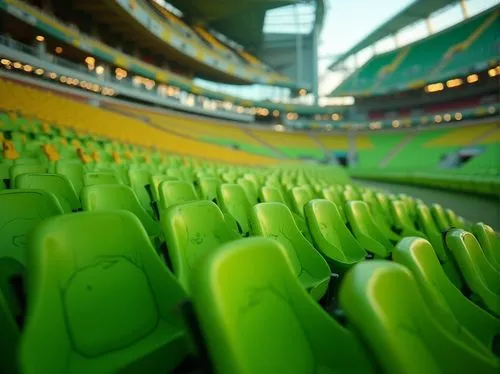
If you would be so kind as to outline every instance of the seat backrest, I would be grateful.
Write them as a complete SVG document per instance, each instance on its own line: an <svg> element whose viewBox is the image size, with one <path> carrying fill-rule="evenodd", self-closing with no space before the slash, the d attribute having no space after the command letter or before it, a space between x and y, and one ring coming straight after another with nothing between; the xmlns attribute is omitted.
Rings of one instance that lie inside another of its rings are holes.
<svg viewBox="0 0 500 374"><path fill-rule="evenodd" d="M225 215L228 214L234 218L237 223L239 232L241 236L246 237L250 235L249 215L251 207L247 197L241 185L235 184L223 183L217 187L217 204Z"/></svg>
<svg viewBox="0 0 500 374"><path fill-rule="evenodd" d="M17 164L19 165L15 165L11 166L9 171L10 177L10 188L14 188L16 187L15 182L16 177L24 173L47 173L47 170L48 171L46 167L38 164Z"/></svg>
<svg viewBox="0 0 500 374"><path fill-rule="evenodd" d="M347 201L352 201L361 200L361 196L357 191L352 188L346 188L343 193L344 199L347 203Z"/></svg>
<svg viewBox="0 0 500 374"><path fill-rule="evenodd" d="M425 237L425 235L417 230L414 223L410 218L410 215L407 208L407 204L405 202L398 200L392 200L391 203L391 210L394 226L399 230L400 230L403 236L416 236Z"/></svg>
<svg viewBox="0 0 500 374"><path fill-rule="evenodd" d="M247 373L273 374L278 373L298 374L311 372L358 374L364 374L373 372L369 361L351 332L340 325L323 310L302 288L295 278L286 250L276 241L264 238L246 238L227 244L203 257L194 267L191 280L192 300L200 322L201 330L214 366L214 371L220 374Z"/></svg>
<svg viewBox="0 0 500 374"><path fill-rule="evenodd" d="M84 185L84 174L85 174L83 165L78 161L70 161L58 160L55 165L55 172L59 174L65 175L71 182L78 196L80 196L81 191Z"/></svg>
<svg viewBox="0 0 500 374"><path fill-rule="evenodd" d="M284 197L281 191L278 187L272 186L264 186L260 188L259 194L259 198L260 202L277 202L281 203L286 204L286 202Z"/></svg>
<svg viewBox="0 0 500 374"><path fill-rule="evenodd" d="M107 172L89 172L84 174L84 186L89 186L107 184L119 184L121 183L115 173Z"/></svg>
<svg viewBox="0 0 500 374"><path fill-rule="evenodd" d="M151 199L158 202L160 198L159 195L159 186L161 182L166 181L171 181L178 180L178 178L166 175L151 175L150 177L149 186L151 195Z"/></svg>
<svg viewBox="0 0 500 374"><path fill-rule="evenodd" d="M254 205L250 218L252 235L272 238L282 243L288 254L293 267L294 274L301 280L306 288L309 288L309 282L316 280L321 282L321 289L310 286L310 292L318 299L322 297L325 291L331 273L328 265L326 261L307 239L301 234L288 207L280 203L262 203ZM323 283L326 279L326 285Z"/></svg>
<svg viewBox="0 0 500 374"><path fill-rule="evenodd" d="M207 252L214 251L221 245L232 240L240 238L235 232L229 229L224 220L224 217L221 211L213 202L205 200L201 200L173 206L165 212L161 219L161 226L164 234L169 255L175 275L184 288L189 292L189 278L192 272L192 267L201 255Z"/></svg>
<svg viewBox="0 0 500 374"><path fill-rule="evenodd" d="M445 240L447 246L450 250L462 273L466 283L473 292L480 297L486 308L496 315L500 317L500 271L497 270L489 263L476 238L470 233L461 229L451 229L446 233Z"/></svg>
<svg viewBox="0 0 500 374"><path fill-rule="evenodd" d="M325 199L314 199L305 205L304 209L306 221L314 243L316 247L330 265L331 270L337 273L342 273L355 263L361 261L366 257L367 253L349 231L345 225L335 204Z"/></svg>
<svg viewBox="0 0 500 374"><path fill-rule="evenodd" d="M376 260L363 262L354 266L346 275L340 289L340 303L347 316L348 320L377 360L383 372L390 374L434 374L479 373L492 374L497 372L498 364L496 360L479 353L461 342L448 332L433 316L422 298L415 280L409 270L402 265L386 261Z"/></svg>
<svg viewBox="0 0 500 374"><path fill-rule="evenodd" d="M453 284L446 275L431 244L425 239L413 237L405 237L397 244L393 252L393 260L398 263L407 267L412 273L418 285L420 291L433 316L448 332L466 345L488 356L492 354L494 336L500 332L500 321L486 312L464 296Z"/></svg>
<svg viewBox="0 0 500 374"><path fill-rule="evenodd" d="M249 180L244 178L240 178L237 180L237 184L241 185L247 196L249 202L251 206L257 204L257 189L256 191L254 184Z"/></svg>
<svg viewBox="0 0 500 374"><path fill-rule="evenodd" d="M200 199L207 200L215 202L217 195L217 187L222 183L220 179L215 177L210 177L206 176L204 177L200 177L198 181L198 190Z"/></svg>
<svg viewBox="0 0 500 374"><path fill-rule="evenodd" d="M159 188L159 203L160 211L163 212L169 207L173 205L192 201L197 200L197 196L193 186L191 183L184 181L177 180L175 181L164 181L160 183Z"/></svg>
<svg viewBox="0 0 500 374"><path fill-rule="evenodd" d="M390 216L391 215L390 204L390 200L387 195L381 192L377 192L376 191L375 196L386 216Z"/></svg>
<svg viewBox="0 0 500 374"><path fill-rule="evenodd" d="M451 225L448 220L444 210L442 206L438 204L432 204L431 209L431 213L437 225L441 232L445 232L447 230L451 227Z"/></svg>
<svg viewBox="0 0 500 374"><path fill-rule="evenodd" d="M471 230L474 235L480 244L483 251L490 262L493 265L498 269L500 269L500 238L495 232L492 227L483 223L479 222L472 225Z"/></svg>
<svg viewBox="0 0 500 374"><path fill-rule="evenodd" d="M149 215L153 216L153 210L151 204L151 200L148 191L146 187L150 182L151 173L147 170L139 169L130 169L128 172L128 176L130 183L131 188L133 189L138 199L143 207L148 213Z"/></svg>
<svg viewBox="0 0 500 374"><path fill-rule="evenodd" d="M350 226L355 236L365 250L372 252L375 256L385 258L389 256L392 249L392 245L388 238L381 232L374 221L367 204L362 201L348 201L345 205L346 216Z"/></svg>
<svg viewBox="0 0 500 374"><path fill-rule="evenodd" d="M23 373L97 373L126 371L132 373L157 372L167 372L175 368L185 357L187 350L186 331L178 310L186 295L175 279L158 257L138 219L129 212L88 212L65 215L46 221L36 229L29 248L28 317L20 348L20 364Z"/></svg>
<svg viewBox="0 0 500 374"><path fill-rule="evenodd" d="M450 225L456 228L464 228L461 226L463 226L459 219L454 211L448 208L449 209L445 209L445 213L449 223L450 223Z"/></svg>
<svg viewBox="0 0 500 374"><path fill-rule="evenodd" d="M53 174L45 173L41 174L31 173L24 173L16 177L15 182L17 188L28 189L37 189L46 191L54 194L59 201L65 213L70 213L79 210L81 206L80 200L73 186L67 177L61 174Z"/></svg>
<svg viewBox="0 0 500 374"><path fill-rule="evenodd" d="M33 190L16 189L0 191L0 290L3 294L13 315L18 318L23 315L22 304L15 286L20 284L26 268L26 261L27 239L34 227L48 217L63 214L62 208L54 195L42 190Z"/></svg>
<svg viewBox="0 0 500 374"><path fill-rule="evenodd" d="M293 208L294 212L304 218L304 207L307 203L313 199L313 197L309 189L304 186L299 187L293 187L290 192L290 196L293 203Z"/></svg>
<svg viewBox="0 0 500 374"><path fill-rule="evenodd" d="M345 214L344 205L343 194L340 193L339 190L333 187L329 187L331 188L323 188L321 192L321 196L325 199L330 201L335 204L339 212L344 223L347 223L347 219Z"/></svg>
<svg viewBox="0 0 500 374"><path fill-rule="evenodd" d="M147 213L141 205L132 189L126 185L118 184L104 184L102 185L95 185L84 187L81 197L83 210L88 211L126 210L136 215L143 225L149 236L154 237L160 234L159 224L153 220Z"/></svg>
<svg viewBox="0 0 500 374"><path fill-rule="evenodd" d="M435 222L432 217L430 210L425 204L418 204L416 208L417 216L417 222L419 227L431 244L446 274L456 287L461 288L462 286L462 277L455 261L448 249L444 244L442 235L437 227Z"/></svg>

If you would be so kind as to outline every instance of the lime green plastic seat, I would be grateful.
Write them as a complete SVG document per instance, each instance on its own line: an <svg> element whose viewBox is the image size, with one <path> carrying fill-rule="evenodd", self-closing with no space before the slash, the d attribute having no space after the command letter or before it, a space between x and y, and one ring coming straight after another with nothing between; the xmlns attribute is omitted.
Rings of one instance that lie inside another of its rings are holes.
<svg viewBox="0 0 500 374"><path fill-rule="evenodd" d="M14 165L11 167L9 172L10 176L10 188L14 188L16 187L15 182L16 177L19 175L26 173L47 173L48 169L44 166L37 164L21 164L17 165Z"/></svg>
<svg viewBox="0 0 500 374"><path fill-rule="evenodd" d="M259 193L259 202L277 202L281 203L286 204L286 202L282 192L278 187L272 186L264 186L260 188Z"/></svg>
<svg viewBox="0 0 500 374"><path fill-rule="evenodd" d="M218 186L217 191L217 203L224 215L229 215L236 221L239 234L243 237L248 237L250 234L249 216L251 207L246 195L241 185L235 184L223 183Z"/></svg>
<svg viewBox="0 0 500 374"><path fill-rule="evenodd" d="M316 300L320 300L324 295L327 290L331 273L330 269L326 261L322 256L304 236L300 232L289 209L284 204L278 203L261 203L256 205L252 209L251 220L251 228L253 236L262 236L272 238L277 240L283 244L290 258L293 265L294 275L299 279L303 286Z"/></svg>
<svg viewBox="0 0 500 374"><path fill-rule="evenodd" d="M316 373L328 373L365 374L374 372L367 356L351 332L340 325L309 297L295 277L286 249L276 241L265 238L246 238L226 244L215 251L206 254L194 267L191 280L192 300L199 319L202 335L217 374L250 374L254 373L265 374L285 373L289 374Z"/></svg>
<svg viewBox="0 0 500 374"><path fill-rule="evenodd" d="M393 219L394 227L401 232L401 236L414 236L421 237L425 238L425 234L420 231L416 229L414 222L410 219L410 215L407 209L407 205L402 201L394 200L396 201L391 201L391 211Z"/></svg>
<svg viewBox="0 0 500 374"><path fill-rule="evenodd" d="M477 239L470 233L461 229L452 229L447 232L445 239L446 243L457 263L470 290L480 299L480 303L489 311L500 318L500 272L489 263Z"/></svg>
<svg viewBox="0 0 500 374"><path fill-rule="evenodd" d="M335 204L325 199L315 199L307 203L304 209L306 221L310 230L314 245L327 261L332 271L341 275L354 264L365 259L367 254L345 225Z"/></svg>
<svg viewBox="0 0 500 374"><path fill-rule="evenodd" d="M16 176L15 183L17 188L28 189L34 189L43 190L54 194L58 200L65 213L70 213L81 209L81 204L77 194L73 186L69 180L65 175L44 173L45 174L26 173Z"/></svg>
<svg viewBox="0 0 500 374"><path fill-rule="evenodd" d="M198 191L200 199L207 200L215 202L217 195L217 187L222 183L220 179L215 177L200 177L198 181Z"/></svg>
<svg viewBox="0 0 500 374"><path fill-rule="evenodd" d="M2 292L0 288L0 332L1 330L0 339L0 373L17 373L17 352L19 341L21 334L20 330L12 313L10 306Z"/></svg>
<svg viewBox="0 0 500 374"><path fill-rule="evenodd" d="M390 217L391 217L391 213L390 200L387 195L381 192L376 192L375 194L375 198L376 198L378 202L380 207L384 213L385 216Z"/></svg>
<svg viewBox="0 0 500 374"><path fill-rule="evenodd" d="M340 304L346 314L348 322L358 334L363 343L376 359L383 373L392 374L460 374L477 373L490 374L497 373L499 368L498 361L480 353L464 344L457 337L457 331L453 334L436 320L427 306L410 271L402 265L386 261L377 260L363 262L356 265L347 273L340 290Z"/></svg>
<svg viewBox="0 0 500 374"><path fill-rule="evenodd" d="M457 265L453 257L446 246L444 245L443 238L432 217L429 207L423 204L419 204L416 208L417 216L417 222L420 229L423 232L435 251L440 263L448 277L457 288L462 288L462 277Z"/></svg>
<svg viewBox="0 0 500 374"><path fill-rule="evenodd" d="M293 187L290 192L290 196L293 204L293 211L300 216L304 218L304 207L307 203L313 199L311 192L304 186L300 187Z"/></svg>
<svg viewBox="0 0 500 374"><path fill-rule="evenodd" d="M147 170L139 169L135 169L131 168L128 172L128 177L130 182L130 186L134 191L138 199L143 207L150 216L153 216L154 214L151 203L151 200L148 191L146 187L150 182L151 173Z"/></svg>
<svg viewBox="0 0 500 374"><path fill-rule="evenodd" d="M479 222L472 225L471 230L474 235L480 244L488 260L496 269L500 269L500 238L491 227L483 223Z"/></svg>
<svg viewBox="0 0 500 374"><path fill-rule="evenodd" d="M163 175L151 175L151 176L149 180L149 187L148 187L150 191L151 199L153 201L159 202L160 198L159 193L159 186L161 182L166 181L172 181L177 180L179 179L171 176Z"/></svg>
<svg viewBox="0 0 500 374"><path fill-rule="evenodd" d="M249 202L251 206L257 204L257 191L254 185L250 180L244 178L240 178L237 180L237 184L238 184L242 187L246 194Z"/></svg>
<svg viewBox="0 0 500 374"><path fill-rule="evenodd" d="M343 193L344 201L352 201L361 200L361 196L357 191L352 188L346 188Z"/></svg>
<svg viewBox="0 0 500 374"><path fill-rule="evenodd" d="M26 261L27 239L33 228L43 220L53 216L63 214L62 208L54 195L42 190L33 190L16 189L0 191L0 289L14 317L20 321L23 316L22 303L14 285L21 285L26 269Z"/></svg>
<svg viewBox="0 0 500 374"><path fill-rule="evenodd" d="M451 226L449 222L445 212L442 206L438 204L432 204L431 209L431 213L440 231L443 232L447 231Z"/></svg>
<svg viewBox="0 0 500 374"><path fill-rule="evenodd" d="M129 211L135 215L140 221L146 230L149 236L153 239L157 238L160 234L160 228L158 223L151 218L143 208L131 188L125 185L119 184L107 184L83 187L81 198L83 210L88 211L98 211L125 210Z"/></svg>
<svg viewBox="0 0 500 374"><path fill-rule="evenodd" d="M84 174L84 186L88 186L108 184L121 184L121 182L116 174L111 172L89 172Z"/></svg>
<svg viewBox="0 0 500 374"><path fill-rule="evenodd" d="M20 348L20 363L23 374L49 373L55 374L124 372L128 373L169 372L178 366L188 353L189 345L185 327L179 310L186 296L183 290L158 257L138 219L129 212L88 212L65 215L46 221L35 230L29 249L28 310L27 324L22 336Z"/></svg>
<svg viewBox="0 0 500 374"><path fill-rule="evenodd" d="M462 294L447 277L432 246L427 240L408 236L398 243L393 252L393 260L407 267L412 273L419 287L421 294L436 320L444 327L454 334L468 346L487 355L492 355L495 336L500 337L500 319L496 318L479 307ZM500 351L495 353L500 356Z"/></svg>
<svg viewBox="0 0 500 374"><path fill-rule="evenodd" d="M77 160L73 160L69 161L60 160L55 163L55 172L59 174L65 175L71 182L78 196L80 196L81 191L84 186L84 175L85 173L83 165Z"/></svg>
<svg viewBox="0 0 500 374"><path fill-rule="evenodd" d="M370 212L367 204L362 201L348 201L345 205L346 216L352 232L356 238L366 251L372 253L377 257L381 258L385 258L389 257L393 246L389 239L383 234L377 226Z"/></svg>
<svg viewBox="0 0 500 374"><path fill-rule="evenodd" d="M340 193L336 188L333 188L329 187L331 188L326 188L322 189L321 194L321 196L325 199L330 201L335 204L342 218L344 223L347 223L347 219L345 213L344 206L344 202L343 198Z"/></svg>
<svg viewBox="0 0 500 374"><path fill-rule="evenodd" d="M391 242L395 243L401 239L401 235L398 234L391 229L391 226L393 226L394 222L391 215L386 215L380 205L373 192L368 192L368 191L361 194L362 200L366 202L374 219L377 224L377 226L384 236L386 236Z"/></svg>
<svg viewBox="0 0 500 374"><path fill-rule="evenodd" d="M450 209L445 209L445 213L449 223L450 223L450 225L456 228L463 228L463 226L458 217L454 211Z"/></svg>
<svg viewBox="0 0 500 374"><path fill-rule="evenodd" d="M165 238L169 255L174 273L182 286L189 292L189 278L192 273L192 269L195 263L203 254L216 250L220 245L239 238L239 236L226 225L222 212L213 202L205 200L201 200L173 206L167 210L161 220L161 225Z"/></svg>
<svg viewBox="0 0 500 374"><path fill-rule="evenodd" d="M161 214L163 214L167 208L173 205L192 201L197 200L197 196L193 186L191 183L184 181L177 180L175 181L164 181L160 183L159 188L159 206Z"/></svg>

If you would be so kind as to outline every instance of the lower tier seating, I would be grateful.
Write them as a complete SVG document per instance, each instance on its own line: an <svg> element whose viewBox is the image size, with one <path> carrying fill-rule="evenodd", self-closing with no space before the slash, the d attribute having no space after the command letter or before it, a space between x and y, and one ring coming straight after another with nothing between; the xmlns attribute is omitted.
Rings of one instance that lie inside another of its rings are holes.
<svg viewBox="0 0 500 374"><path fill-rule="evenodd" d="M470 222L438 204L427 205L411 196L390 194L352 183L340 167L303 164L256 166L224 163L201 158L197 150L180 156L146 146L156 138L143 138L148 144L125 144L100 122L93 125L97 132L80 136L65 126L34 121L11 112L6 127L2 127L2 155L0 171L0 372L5 373L209 373L410 373L496 374L500 369L500 239L488 223ZM75 118L83 112L67 112L65 120ZM38 109L47 116L52 112Z"/></svg>

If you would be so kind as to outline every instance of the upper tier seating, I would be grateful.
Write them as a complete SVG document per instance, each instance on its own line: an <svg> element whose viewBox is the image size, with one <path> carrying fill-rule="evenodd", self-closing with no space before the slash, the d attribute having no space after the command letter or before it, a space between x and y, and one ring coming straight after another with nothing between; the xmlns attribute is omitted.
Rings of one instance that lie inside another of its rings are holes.
<svg viewBox="0 0 500 374"><path fill-rule="evenodd" d="M429 82L442 76L453 74L467 73L479 63L487 63L498 59L498 30L500 26L499 13L497 9L492 9L462 22L448 29L399 49L378 55L373 57L344 81L339 86L333 93L339 95L358 94L362 93L369 94L394 89L402 89L416 82Z"/></svg>

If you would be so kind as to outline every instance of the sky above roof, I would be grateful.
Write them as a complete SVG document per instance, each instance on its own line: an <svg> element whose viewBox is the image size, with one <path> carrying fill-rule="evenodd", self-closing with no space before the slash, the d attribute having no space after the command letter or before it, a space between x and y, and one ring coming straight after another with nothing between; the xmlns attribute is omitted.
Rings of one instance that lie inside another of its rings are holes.
<svg viewBox="0 0 500 374"><path fill-rule="evenodd" d="M320 54L319 71L321 77L320 94L325 95L338 85L344 76L344 73L330 72L327 69L334 57L346 51L376 28L387 21L415 0L385 0L381 1L363 0L327 0L327 13L320 39L319 56ZM459 3L436 13L430 17L434 32L437 32L461 21L463 17ZM423 38L428 35L425 22L421 21L402 30L398 34L398 41L401 46ZM498 3L498 0L467 0L466 2L470 17ZM395 48L394 37L388 37L375 44L375 48L378 54ZM358 54L358 65L365 62L372 56L373 50L365 50ZM354 57L346 62L348 68L354 68Z"/></svg>

